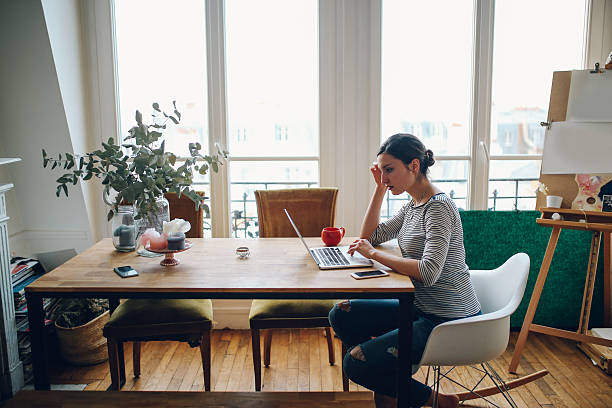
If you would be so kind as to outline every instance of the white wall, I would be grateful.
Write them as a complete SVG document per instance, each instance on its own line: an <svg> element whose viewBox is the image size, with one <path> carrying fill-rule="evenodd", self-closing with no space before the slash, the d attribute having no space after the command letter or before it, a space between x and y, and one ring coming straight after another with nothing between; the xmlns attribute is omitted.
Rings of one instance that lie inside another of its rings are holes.
<svg viewBox="0 0 612 408"><path fill-rule="evenodd" d="M339 187L336 215L337 224L345 228L349 237L358 235L370 197L375 187L369 171L369 165L374 159L380 144L380 76L381 0L320 0L319 5L319 17L320 35L319 39L320 123L320 184L324 187Z"/></svg>
<svg viewBox="0 0 612 408"><path fill-rule="evenodd" d="M0 14L0 53L2 60L0 67L0 121L3 125L0 140L1 152L8 157L21 157L23 161L5 166L10 175L15 188L9 202L12 220L10 226L11 244L12 248L26 248L30 253L67 248L85 249L92 244L83 193L79 185L70 187L70 197L55 198L56 180L62 172L51 172L42 168L41 148L46 148L49 153L73 152L67 118L40 0L19 1L3 2ZM19 206L19 211L14 210L14 205Z"/></svg>
<svg viewBox="0 0 612 408"><path fill-rule="evenodd" d="M71 141L75 153L80 154L96 149L100 146L92 127L89 84L89 71L87 61L87 54L83 45L83 34L81 14L81 2L77 0L41 0L43 11L54 61ZM104 231L99 230L100 224L94 221L99 218L105 219L104 207L99 205L101 193L101 185L96 178L89 181L80 181L89 222L89 227L95 242L102 237Z"/></svg>
<svg viewBox="0 0 612 408"><path fill-rule="evenodd" d="M7 225L9 236L14 236L14 232L23 230L23 225L20 208L18 204L17 197L14 189L13 189L5 193L7 214L9 217L8 225ZM14 179L10 168L11 164L10 164L0 166L0 185L9 184L14 184ZM29 253L29 249L25 243L16 241L10 245L11 256L25 253ZM0 150L0 157L6 157L3 151ZM0 141L2 138L0 133L0 135Z"/></svg>

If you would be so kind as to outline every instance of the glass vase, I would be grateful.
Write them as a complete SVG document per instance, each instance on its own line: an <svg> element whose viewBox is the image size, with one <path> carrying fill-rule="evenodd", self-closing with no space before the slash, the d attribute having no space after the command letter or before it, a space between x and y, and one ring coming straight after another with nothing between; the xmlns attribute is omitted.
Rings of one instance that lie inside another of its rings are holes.
<svg viewBox="0 0 612 408"><path fill-rule="evenodd" d="M156 207L155 211L144 214L139 218L135 220L137 239L148 229L152 228L161 234L163 231L163 221L170 222L169 203L165 197L156 198ZM137 251L139 255L152 257L161 256L161 254L157 254L140 247ZM135 214L138 215L138 208L135 209Z"/></svg>
<svg viewBox="0 0 612 408"><path fill-rule="evenodd" d="M136 236L136 229L134 217L134 210L133 206L121 205L113 216L111 225L112 231L112 239L115 249L120 252L129 252L135 250Z"/></svg>

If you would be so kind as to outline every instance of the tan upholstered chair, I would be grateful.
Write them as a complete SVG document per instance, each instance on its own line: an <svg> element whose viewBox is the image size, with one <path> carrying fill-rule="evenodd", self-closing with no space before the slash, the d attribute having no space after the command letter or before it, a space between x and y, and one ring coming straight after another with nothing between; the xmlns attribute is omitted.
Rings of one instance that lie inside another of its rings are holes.
<svg viewBox="0 0 612 408"><path fill-rule="evenodd" d="M320 236L322 228L334 225L337 188L304 188L302 189L268 190L255 191L259 223L259 234L260 238L281 237L296 237L295 232L282 209L287 209L296 223L304 237ZM264 346L264 364L267 368L270 363L270 351L273 328L306 328L323 327L326 332L330 365L335 363L331 331L328 319L328 313L334 305L335 300L275 300L255 299L252 303L249 319L252 339L253 360L255 375L255 391L261 391L261 369L260 330L265 329ZM348 392L348 380L343 374L343 389Z"/></svg>
<svg viewBox="0 0 612 408"><path fill-rule="evenodd" d="M107 339L112 384L110 389L119 390L125 377L124 362L119 360L123 357L122 348L123 342L133 341L133 370L135 378L140 376L140 354L142 341L187 341L193 348L199 345L202 359L205 390L210 391L211 384L210 375L210 362L211 356L210 333L212 327L213 311L211 299L127 299L115 309L103 330L103 334ZM166 197L169 201L170 219L181 218L190 222L192 227L186 236L192 238L201 238L203 233L203 212L201 208L196 213L194 203L187 197L169 193Z"/></svg>
<svg viewBox="0 0 612 408"><path fill-rule="evenodd" d="M166 193L165 196L169 203L170 213L170 219L180 218L190 222L192 228L186 234L186 238L203 238L203 209L201 208L197 211L195 211L195 205L193 201L182 194L180 199L176 193ZM197 193L201 195L205 194L201 192Z"/></svg>

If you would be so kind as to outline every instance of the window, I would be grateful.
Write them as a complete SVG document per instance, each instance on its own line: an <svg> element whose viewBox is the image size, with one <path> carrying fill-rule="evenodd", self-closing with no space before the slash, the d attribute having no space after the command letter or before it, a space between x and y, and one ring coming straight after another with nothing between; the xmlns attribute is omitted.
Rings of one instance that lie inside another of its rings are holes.
<svg viewBox="0 0 612 408"><path fill-rule="evenodd" d="M467 176L469 171L473 38L473 1L454 1L444 2L444 12L440 13L440 4L436 2L411 2L400 0L385 0L383 4L382 35L381 142L395 133L410 133L420 138L426 146L434 152L437 162L431 169L431 177L437 185L454 198L459 207L467 208ZM387 205L383 206L382 217L388 217L398 210L408 197L390 197L388 192Z"/></svg>
<svg viewBox="0 0 612 408"><path fill-rule="evenodd" d="M494 32L485 28L493 22L486 14L475 21L475 7L482 4L469 1L443 2L445 13L439 13L440 3L409 2L398 0L384 0L382 26L381 142L394 133L411 133L421 138L427 147L433 150L437 161L431 172L432 180L454 199L459 208L469 208L469 201L482 187L475 185L468 191L470 166L474 165L472 150L478 139L470 136L475 132L470 126L476 114L471 96L474 88L472 69L474 55L491 52L488 48L476 49L473 33L479 25L482 33L492 33L492 103L483 109L490 111L489 156L488 208L501 210L514 209L533 209L545 131L539 123L546 120L553 71L579 69L584 66L585 15L588 10L588 0L567 2L496 0L494 4ZM382 217L392 215L408 198L387 197L387 204ZM541 19L554 9L555 19ZM476 66L480 74L486 67ZM474 185L480 180L471 180Z"/></svg>
<svg viewBox="0 0 612 408"><path fill-rule="evenodd" d="M535 208L535 193L539 178L542 149L544 142L544 129L539 123L546 120L553 71L579 69L583 67L586 0L562 2L551 0L532 1L526 0L496 0L495 7L490 144L489 191L488 208L503 210ZM554 10L554 18L541 18Z"/></svg>
<svg viewBox="0 0 612 408"><path fill-rule="evenodd" d="M169 113L173 111L172 101L176 101L183 118L178 126L170 125L165 134L165 149L183 157L189 157L188 144L193 141L202 144L204 155L208 150L207 120L206 39L204 2L197 0L187 0L172 3L171 7L163 0L115 0L115 24L116 40L120 133L123 138L135 123L134 117L136 110L140 110L146 123L153 113L152 102L158 102L163 110ZM208 174L204 177L198 176L196 189L203 191L209 196L208 179ZM210 236L210 219L205 219L205 234ZM134 29L136 23L139 29Z"/></svg>
<svg viewBox="0 0 612 408"><path fill-rule="evenodd" d="M225 3L226 44L228 147L232 157L229 169L233 237L258 237L257 218L254 191L258 189L286 188L315 186L319 184L318 163L319 150L318 129L318 11L316 0L285 1L279 0L252 1L248 0L232 0Z"/></svg>
<svg viewBox="0 0 612 408"><path fill-rule="evenodd" d="M188 141L198 141L207 148L209 140L218 141L230 152L229 162L217 175L198 181L205 190L212 181L215 194L211 201L216 236L258 236L253 190L261 189L326 185L340 188L337 223L356 233L369 197L362 181L374 146L392 134L403 132L417 134L434 153L437 162L431 169L432 180L465 209L533 209L544 134L538 123L546 118L552 71L584 68L586 20L592 1L462 0L423 1L381 0L381 9L375 9L377 2L323 2L315 0L185 0L180 2L133 0L86 3L85 8L94 8L96 25L87 26L96 40L100 72L108 72L110 63L118 73L117 84L105 84L105 74L98 78L103 99L114 85L118 88L121 134L126 134L137 108L149 115L151 102L157 101L167 107L176 99L184 119L168 139L167 148L183 155ZM114 48L95 30L111 26L110 13L97 11L114 3L117 61L106 53ZM383 209L383 217L394 213L409 197L389 197ZM589 39L603 38L609 27L602 17L590 28ZM116 101L102 100L101 106L112 106ZM489 154L482 154L481 141Z"/></svg>

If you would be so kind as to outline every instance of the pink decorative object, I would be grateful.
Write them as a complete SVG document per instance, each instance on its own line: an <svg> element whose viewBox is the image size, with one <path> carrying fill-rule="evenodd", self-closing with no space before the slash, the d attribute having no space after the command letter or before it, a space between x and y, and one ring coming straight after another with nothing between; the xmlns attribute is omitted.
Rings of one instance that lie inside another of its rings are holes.
<svg viewBox="0 0 612 408"><path fill-rule="evenodd" d="M154 250L161 250L166 248L167 246L167 239L165 234L163 234L156 237L154 237L150 239L149 244L149 249Z"/></svg>
<svg viewBox="0 0 612 408"><path fill-rule="evenodd" d="M160 262L160 265L165 266L175 266L180 263L179 259L174 257L174 253L182 252L191 248L193 244L191 241L185 240L184 243L184 247L181 249L173 250L165 248L160 250L156 250L149 248L150 252L160 253L165 255L165 259Z"/></svg>
<svg viewBox="0 0 612 408"><path fill-rule="evenodd" d="M161 234L151 228L146 230L140 238L140 243L145 249L154 250L164 250L167 246L167 238L166 234Z"/></svg>
<svg viewBox="0 0 612 408"><path fill-rule="evenodd" d="M600 189L610 179L604 179L604 177L590 174L576 174L575 179L578 186L578 194L574 199L571 206L572 209L577 209L587 211L602 211L602 202L599 196Z"/></svg>

